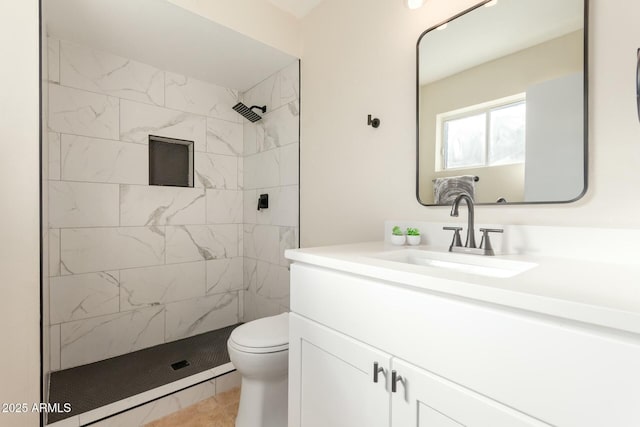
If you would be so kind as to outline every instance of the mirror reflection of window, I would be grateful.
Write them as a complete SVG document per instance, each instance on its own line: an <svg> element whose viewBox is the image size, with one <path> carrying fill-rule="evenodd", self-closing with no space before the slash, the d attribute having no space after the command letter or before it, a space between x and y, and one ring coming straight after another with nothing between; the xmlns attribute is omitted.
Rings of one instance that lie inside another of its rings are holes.
<svg viewBox="0 0 640 427"><path fill-rule="evenodd" d="M445 120L443 124L442 132L444 143L444 169L469 168L467 167L481 166L485 164L486 140L486 122L485 113L477 115L472 115L454 119Z"/></svg>
<svg viewBox="0 0 640 427"><path fill-rule="evenodd" d="M442 140L441 170L445 170L495 166L509 164L524 163L525 159L526 129L526 104L524 93L506 100L499 100L438 115L437 120L442 125L437 128L441 135L436 135L436 140Z"/></svg>
<svg viewBox="0 0 640 427"><path fill-rule="evenodd" d="M525 159L526 132L526 101L507 105L493 110L489 113L490 133L488 152L488 166L520 163L524 163Z"/></svg>

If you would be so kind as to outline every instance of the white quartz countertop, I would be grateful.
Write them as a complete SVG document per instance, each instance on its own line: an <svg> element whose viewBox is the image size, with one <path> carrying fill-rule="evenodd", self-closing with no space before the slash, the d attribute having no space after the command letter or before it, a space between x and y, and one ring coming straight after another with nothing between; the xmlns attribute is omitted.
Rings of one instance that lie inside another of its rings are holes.
<svg viewBox="0 0 640 427"><path fill-rule="evenodd" d="M376 258L382 254L394 251L406 251L409 247L400 247L381 242L371 242L358 244L287 250L284 255L290 260L435 292L487 302L619 330L640 334L640 263L622 264L533 255L504 255L495 258L531 262L538 265L512 277L503 278L489 277L452 270L397 262ZM446 248L427 246L418 246L411 249L447 252ZM470 257L478 257L481 255L464 255Z"/></svg>

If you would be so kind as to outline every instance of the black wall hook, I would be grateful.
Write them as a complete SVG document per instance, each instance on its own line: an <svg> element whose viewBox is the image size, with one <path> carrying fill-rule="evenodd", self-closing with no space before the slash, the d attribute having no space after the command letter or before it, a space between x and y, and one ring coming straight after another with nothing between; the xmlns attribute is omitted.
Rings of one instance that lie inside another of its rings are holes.
<svg viewBox="0 0 640 427"><path fill-rule="evenodd" d="M380 119L378 118L373 118L372 120L372 116L370 113L368 116L368 120L367 125L369 125L373 127L374 128L378 128L380 125Z"/></svg>

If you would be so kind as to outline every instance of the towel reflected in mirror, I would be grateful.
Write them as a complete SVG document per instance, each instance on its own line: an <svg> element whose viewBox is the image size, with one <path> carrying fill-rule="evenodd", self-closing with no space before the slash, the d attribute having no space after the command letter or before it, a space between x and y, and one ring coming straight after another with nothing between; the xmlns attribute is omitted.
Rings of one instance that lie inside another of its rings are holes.
<svg viewBox="0 0 640 427"><path fill-rule="evenodd" d="M475 203L475 189L478 178L472 175L462 175L464 176L459 176L436 178L433 185L434 191L434 198L435 204L442 205L451 205L455 199L460 194L467 194Z"/></svg>

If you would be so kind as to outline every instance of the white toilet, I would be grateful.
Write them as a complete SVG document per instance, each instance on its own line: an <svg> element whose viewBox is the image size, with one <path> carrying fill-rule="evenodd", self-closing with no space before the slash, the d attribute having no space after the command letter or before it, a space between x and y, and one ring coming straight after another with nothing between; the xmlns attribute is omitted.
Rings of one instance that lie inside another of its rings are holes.
<svg viewBox="0 0 640 427"><path fill-rule="evenodd" d="M289 317L288 312L280 315L259 319L246 323L233 330L227 343L230 359L242 378L240 403L235 427L287 427L288 367L288 335Z"/></svg>

